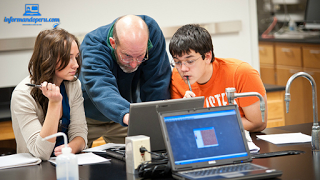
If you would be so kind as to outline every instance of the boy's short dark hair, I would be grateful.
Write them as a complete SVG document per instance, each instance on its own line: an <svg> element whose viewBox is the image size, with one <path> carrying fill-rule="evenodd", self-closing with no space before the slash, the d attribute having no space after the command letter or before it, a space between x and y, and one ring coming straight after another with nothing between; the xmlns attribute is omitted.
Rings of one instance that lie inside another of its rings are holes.
<svg viewBox="0 0 320 180"><path fill-rule="evenodd" d="M179 28L173 36L170 42L169 46L169 50L172 56L183 56L181 55L190 53L190 50L194 50L196 53L200 53L202 55L202 59L205 59L205 53L212 51L212 58L211 62L215 61L214 60L214 57L212 40L211 36L207 30L205 28L201 27L197 24L188 24Z"/></svg>

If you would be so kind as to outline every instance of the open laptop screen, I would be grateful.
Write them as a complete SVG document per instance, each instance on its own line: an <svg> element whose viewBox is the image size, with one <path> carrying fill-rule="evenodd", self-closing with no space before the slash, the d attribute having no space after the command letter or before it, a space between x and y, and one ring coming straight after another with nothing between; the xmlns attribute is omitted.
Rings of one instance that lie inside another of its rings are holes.
<svg viewBox="0 0 320 180"><path fill-rule="evenodd" d="M167 111L197 108L203 107L204 101L204 97L187 98L174 99L154 101L146 102L134 103L130 104L130 117L128 131L128 136L145 135L150 137L151 151L161 151L166 150L163 138L159 121L158 111Z"/></svg>
<svg viewBox="0 0 320 180"><path fill-rule="evenodd" d="M163 118L165 123L175 165L183 165L202 162L216 163L216 161L243 157L244 158L248 156L248 154L241 131L238 119L236 108L232 109L222 110L226 108L210 108L213 110L204 110L204 112L186 114L178 115L166 116Z"/></svg>

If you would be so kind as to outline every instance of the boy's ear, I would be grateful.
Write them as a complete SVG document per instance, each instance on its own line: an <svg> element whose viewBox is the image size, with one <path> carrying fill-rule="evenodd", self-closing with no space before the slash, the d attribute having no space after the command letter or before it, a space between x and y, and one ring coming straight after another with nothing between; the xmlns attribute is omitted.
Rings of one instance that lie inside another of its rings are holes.
<svg viewBox="0 0 320 180"><path fill-rule="evenodd" d="M212 51L205 53L205 61L209 63L211 63L212 57Z"/></svg>

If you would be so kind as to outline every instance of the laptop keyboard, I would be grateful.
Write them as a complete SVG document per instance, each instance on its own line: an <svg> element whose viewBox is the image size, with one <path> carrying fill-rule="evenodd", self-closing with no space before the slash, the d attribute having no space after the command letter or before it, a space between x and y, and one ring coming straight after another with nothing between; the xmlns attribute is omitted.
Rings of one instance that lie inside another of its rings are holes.
<svg viewBox="0 0 320 180"><path fill-rule="evenodd" d="M264 167L249 163L245 163L243 164L239 164L223 166L206 168L189 171L181 172L181 173L195 177L200 176L209 176L218 175L223 173L240 172L246 172L256 170L260 170L267 169Z"/></svg>

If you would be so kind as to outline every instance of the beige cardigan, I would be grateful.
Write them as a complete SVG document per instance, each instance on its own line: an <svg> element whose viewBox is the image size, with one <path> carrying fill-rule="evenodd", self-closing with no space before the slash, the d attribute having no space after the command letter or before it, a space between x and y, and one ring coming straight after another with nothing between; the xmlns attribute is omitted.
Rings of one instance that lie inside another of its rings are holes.
<svg viewBox="0 0 320 180"><path fill-rule="evenodd" d="M48 141L43 141L40 135L40 131L42 127L44 120L44 116L42 110L39 104L38 105L30 94L32 87L27 86L24 84L29 83L31 78L27 77L19 83L14 90L12 94L11 104L11 108L12 124L14 132L17 145L17 153L24 153L28 152L35 156L40 158L43 160L47 160L49 159L54 148L55 144ZM76 137L79 136L83 138L87 145L87 133L88 133L84 110L82 93L81 88L81 84L79 80L71 82L65 82L66 91L68 96L70 108L70 123L68 132L68 136L69 142Z"/></svg>

